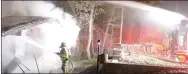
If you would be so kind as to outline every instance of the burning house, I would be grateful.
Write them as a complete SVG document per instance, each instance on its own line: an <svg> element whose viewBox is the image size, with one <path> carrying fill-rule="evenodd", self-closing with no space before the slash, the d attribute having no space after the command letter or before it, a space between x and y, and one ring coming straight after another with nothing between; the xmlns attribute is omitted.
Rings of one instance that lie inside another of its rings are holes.
<svg viewBox="0 0 188 74"><path fill-rule="evenodd" d="M2 19L2 72L5 73L53 73L55 69L56 70L61 68L61 66L62 62L60 58L56 53L60 51L59 47L61 43L61 42L65 42L68 48L74 47L76 43L78 32L79 34L79 27L77 26L75 21L73 17L69 14L62 11L61 9L57 8L52 4L47 2L41 1L3 1L2 10L3 8L2 14L3 12ZM12 9L13 7L17 7L16 10ZM25 10L26 7L29 10ZM6 5L11 5L7 7ZM33 6L37 6L38 7L33 7ZM47 6L48 8L44 7ZM55 13L56 15L53 14Z"/></svg>
<svg viewBox="0 0 188 74"><path fill-rule="evenodd" d="M97 64L91 63L97 66L97 72L100 65L103 64L102 69L103 73L112 74L120 74L127 73L131 74L170 73L173 71L179 73L188 73L188 64L186 63L187 57L187 44L188 36L187 27L185 27L186 22L183 26L180 21L186 18L186 17L180 14L162 9L154 7L149 6L135 2L129 1L103 1L106 3L113 4L117 5L117 10L121 10L121 14L117 12L118 14L115 20L111 21L107 25L100 21L94 23L89 31L85 28L80 31L80 29L77 25L76 20L71 14L66 13L56 6L49 2L39 1L40 2L34 1L13 1L9 2L5 0L3 6L2 25L2 67L3 73L57 73L60 68L61 68L62 62L61 58L56 54L60 52L59 46L63 41L66 45L67 51L70 51L72 47L74 47L78 44L79 51L75 50L74 52L81 53L91 53L96 55L91 55L95 61L97 56ZM76 55L74 53L68 52L66 56ZM73 59L78 58L77 54ZM88 55L83 55L84 59ZM87 51L89 47L91 51ZM90 42L89 39L93 39ZM64 71L59 73L65 73ZM76 59L76 64L78 62ZM93 32L89 32L91 30ZM13 9L11 8L16 7Z"/></svg>

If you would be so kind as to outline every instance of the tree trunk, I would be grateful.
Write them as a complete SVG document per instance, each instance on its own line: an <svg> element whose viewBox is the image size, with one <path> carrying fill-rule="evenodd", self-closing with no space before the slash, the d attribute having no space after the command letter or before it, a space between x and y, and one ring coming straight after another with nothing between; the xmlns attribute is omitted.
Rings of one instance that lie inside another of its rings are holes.
<svg viewBox="0 0 188 74"><path fill-rule="evenodd" d="M94 55L95 57L95 53L94 48L95 50L94 45L94 41L93 43L94 39L92 39L91 43L92 45L92 49L91 47L92 50L91 51L92 55L91 53L93 59Z"/></svg>
<svg viewBox="0 0 188 74"><path fill-rule="evenodd" d="M105 44L106 40L106 37L108 33L109 26L111 22L112 18L114 14L115 8L114 9L112 12L111 17L107 25L107 28L106 28L104 37L103 44L102 48L104 49Z"/></svg>
<svg viewBox="0 0 188 74"><path fill-rule="evenodd" d="M112 48L112 46L113 42L112 44L113 40L114 26L114 23L111 28L111 32L110 43L110 51Z"/></svg>
<svg viewBox="0 0 188 74"><path fill-rule="evenodd" d="M89 31L88 42L86 50L87 56L89 60L91 57L90 51L90 47L92 39L92 31L93 21L94 7L96 6L93 5L90 15L89 27Z"/></svg>

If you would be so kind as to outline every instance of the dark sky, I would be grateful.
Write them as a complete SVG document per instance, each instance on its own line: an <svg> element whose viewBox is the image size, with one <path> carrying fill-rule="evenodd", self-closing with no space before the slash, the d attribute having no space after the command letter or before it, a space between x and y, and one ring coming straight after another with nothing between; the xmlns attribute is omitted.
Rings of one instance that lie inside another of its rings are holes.
<svg viewBox="0 0 188 74"><path fill-rule="evenodd" d="M159 7L172 11L180 13L187 17L188 17L188 1L163 1L160 5L159 3Z"/></svg>

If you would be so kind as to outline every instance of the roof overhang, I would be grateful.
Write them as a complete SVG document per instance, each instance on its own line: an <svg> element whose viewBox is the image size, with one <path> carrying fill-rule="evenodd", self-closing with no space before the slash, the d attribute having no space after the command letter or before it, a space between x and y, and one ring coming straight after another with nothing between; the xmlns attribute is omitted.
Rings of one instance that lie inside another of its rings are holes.
<svg viewBox="0 0 188 74"><path fill-rule="evenodd" d="M54 19L42 17L34 16L8 16L6 17L2 17L2 26L1 24L2 28L2 36L13 35L21 31L22 30L28 29L33 27L47 22L51 22L55 20Z"/></svg>

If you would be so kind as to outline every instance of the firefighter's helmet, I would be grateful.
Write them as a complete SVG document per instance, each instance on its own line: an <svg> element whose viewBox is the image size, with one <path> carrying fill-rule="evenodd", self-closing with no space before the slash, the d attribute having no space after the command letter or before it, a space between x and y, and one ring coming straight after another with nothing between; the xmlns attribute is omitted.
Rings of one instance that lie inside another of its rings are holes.
<svg viewBox="0 0 188 74"><path fill-rule="evenodd" d="M62 42L60 48L65 47L66 46L64 42Z"/></svg>

